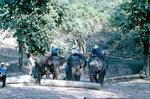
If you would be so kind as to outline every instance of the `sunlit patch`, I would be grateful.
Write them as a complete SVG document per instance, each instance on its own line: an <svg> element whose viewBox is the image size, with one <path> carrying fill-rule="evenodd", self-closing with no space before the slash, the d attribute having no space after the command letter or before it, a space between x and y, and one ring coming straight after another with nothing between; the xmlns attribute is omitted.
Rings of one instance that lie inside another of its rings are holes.
<svg viewBox="0 0 150 99"><path fill-rule="evenodd" d="M131 84L140 83L144 83L142 84L146 83L144 84L150 84L150 80L137 79L136 80L125 82L120 82L117 84Z"/></svg>
<svg viewBox="0 0 150 99"><path fill-rule="evenodd" d="M0 80L0 86L2 86L2 82Z"/></svg>

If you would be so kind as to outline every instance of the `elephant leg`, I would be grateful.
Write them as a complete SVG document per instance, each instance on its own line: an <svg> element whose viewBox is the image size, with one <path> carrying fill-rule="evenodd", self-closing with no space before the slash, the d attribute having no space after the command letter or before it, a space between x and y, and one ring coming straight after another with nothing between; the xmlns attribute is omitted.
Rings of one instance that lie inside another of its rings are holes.
<svg viewBox="0 0 150 99"><path fill-rule="evenodd" d="M76 72L76 68L74 67L72 67L71 70L72 80L76 81L75 80Z"/></svg>
<svg viewBox="0 0 150 99"><path fill-rule="evenodd" d="M39 72L39 67L37 67L38 77L38 81L40 85L41 81L42 76L40 70Z"/></svg>
<svg viewBox="0 0 150 99"><path fill-rule="evenodd" d="M82 67L80 70L79 68L76 74L76 81L80 81L82 71L83 71Z"/></svg>
<svg viewBox="0 0 150 99"><path fill-rule="evenodd" d="M90 75L90 82L95 82L94 75L94 73L90 72L89 77Z"/></svg>
<svg viewBox="0 0 150 99"><path fill-rule="evenodd" d="M53 79L58 79L59 69L56 65L54 68Z"/></svg>
<svg viewBox="0 0 150 99"><path fill-rule="evenodd" d="M106 72L104 69L99 75L98 82L99 83L103 85L104 79Z"/></svg>
<svg viewBox="0 0 150 99"><path fill-rule="evenodd" d="M46 73L46 79L50 79L50 72L47 68Z"/></svg>
<svg viewBox="0 0 150 99"><path fill-rule="evenodd" d="M94 79L97 84L98 82L97 74L94 74Z"/></svg>
<svg viewBox="0 0 150 99"><path fill-rule="evenodd" d="M80 72L77 76L76 74L76 81L80 81L81 75L81 74Z"/></svg>
<svg viewBox="0 0 150 99"><path fill-rule="evenodd" d="M76 81L80 81L81 73L82 72L78 72L75 77L77 77L75 79Z"/></svg>

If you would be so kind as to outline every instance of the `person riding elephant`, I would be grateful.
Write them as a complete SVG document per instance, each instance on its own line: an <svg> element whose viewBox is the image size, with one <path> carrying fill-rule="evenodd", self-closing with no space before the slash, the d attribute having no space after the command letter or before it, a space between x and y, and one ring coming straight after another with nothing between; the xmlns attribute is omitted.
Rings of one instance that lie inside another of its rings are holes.
<svg viewBox="0 0 150 99"><path fill-rule="evenodd" d="M86 61L85 57L81 54L79 53L79 49L74 45L72 48L72 55L68 58L67 63L65 67L66 73L66 79L69 80L74 80L79 81L81 76L82 69L86 66Z"/></svg>
<svg viewBox="0 0 150 99"><path fill-rule="evenodd" d="M106 76L106 71L108 68L108 60L104 51L101 51L104 53L101 53L100 57L100 59L98 55L95 55L91 56L89 62L88 61L89 73L90 81L93 82L99 83L103 85L105 74Z"/></svg>
<svg viewBox="0 0 150 99"><path fill-rule="evenodd" d="M51 47L52 47L51 52L50 58L52 58L54 56L58 56L59 48L54 44L52 44Z"/></svg>
<svg viewBox="0 0 150 99"><path fill-rule="evenodd" d="M53 79L58 79L59 69L60 66L64 66L62 65L67 61L62 57L58 56L54 56L51 58L48 57L44 55L43 55L39 57L38 57L36 61L35 60L35 65L37 66L34 67L37 73L37 77L40 84L40 81L42 77L42 76L46 74L46 78L49 78L49 73L46 72L49 72L53 74Z"/></svg>
<svg viewBox="0 0 150 99"><path fill-rule="evenodd" d="M70 80L71 78L71 71L67 64L65 66L66 77L63 79ZM79 48L75 45L73 45L71 52L73 54L79 54Z"/></svg>
<svg viewBox="0 0 150 99"><path fill-rule="evenodd" d="M94 47L93 48L90 56L94 57L98 57L100 59L101 58L100 54L101 52L99 47L97 46L99 45L94 45Z"/></svg>
<svg viewBox="0 0 150 99"><path fill-rule="evenodd" d="M51 44L51 51L49 52L47 51L44 55L45 57L50 59L51 61L53 56L58 56L59 49L55 44ZM32 74L30 75L33 75L34 78L37 78L37 62L34 62L35 65L34 65ZM50 70L46 68L48 68L48 64L43 64L43 68L44 66L45 68L47 71L46 70L47 76L46 74L47 78L49 78L48 75L49 71L47 70ZM49 60L47 59L46 59L47 61Z"/></svg>

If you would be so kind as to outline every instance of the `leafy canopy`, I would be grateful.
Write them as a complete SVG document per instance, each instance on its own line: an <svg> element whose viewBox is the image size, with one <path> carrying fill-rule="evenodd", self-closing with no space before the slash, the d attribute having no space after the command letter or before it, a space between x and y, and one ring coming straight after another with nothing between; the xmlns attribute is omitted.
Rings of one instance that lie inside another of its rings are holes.
<svg viewBox="0 0 150 99"><path fill-rule="evenodd" d="M89 0L88 2L83 0L82 1L80 0L72 0L68 3L67 8L64 13L64 16L63 21L61 26L60 31L66 34L67 34L68 38L73 40L72 41L72 42L80 47L82 47L86 45L86 42L85 42L89 35L93 33L98 31L101 27L100 22L100 16L99 12L95 9L93 5L91 5L91 2L94 0ZM82 48L79 49L82 50Z"/></svg>
<svg viewBox="0 0 150 99"><path fill-rule="evenodd" d="M149 34L150 30L150 4L148 0L128 0L128 1L122 4L116 11L115 16L112 22L113 23L114 23L113 25L121 27L121 29L122 29L124 33L130 33L130 34L133 38L138 44L142 44L143 40L148 40L149 36L150 38L150 32Z"/></svg>
<svg viewBox="0 0 150 99"><path fill-rule="evenodd" d="M50 40L52 40L53 34L54 36L56 32L57 34L57 29L61 23L62 21L62 19L64 7L63 8L64 4L57 0L1 0L0 3L0 24L1 28L5 29L5 30L9 28L9 29L14 31L15 32L14 37L17 37L17 41L23 43L23 46L28 56L32 55L36 55L45 53L45 51L49 50L49 46Z"/></svg>

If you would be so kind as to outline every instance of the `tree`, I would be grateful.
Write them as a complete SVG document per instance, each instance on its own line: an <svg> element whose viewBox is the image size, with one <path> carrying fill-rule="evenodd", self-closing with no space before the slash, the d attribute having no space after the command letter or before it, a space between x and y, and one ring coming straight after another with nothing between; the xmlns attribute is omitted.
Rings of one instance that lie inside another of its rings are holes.
<svg viewBox="0 0 150 99"><path fill-rule="evenodd" d="M67 35L69 39L72 39L72 42L79 47L80 51L85 54L86 50L86 39L89 37L87 36L96 32L100 29L100 15L98 11L92 6L94 5L90 5L91 1L94 1L92 0L88 1L80 0L70 0L70 2L68 2L67 8L65 10L64 16L62 22L61 29L60 31Z"/></svg>
<svg viewBox="0 0 150 99"><path fill-rule="evenodd" d="M144 58L144 70L146 73L147 77L149 77L149 53L150 37L150 0L128 0L128 1L120 5L120 8L116 10L118 14L115 14L115 20L113 20L114 25L116 25L122 29L122 30L125 34L130 33L130 34L134 40L135 40L137 45L143 45L144 51L143 50ZM118 20L120 21L117 21Z"/></svg>
<svg viewBox="0 0 150 99"><path fill-rule="evenodd" d="M5 29L5 30L9 28L11 30L15 32L14 37L16 37L19 45L19 51L21 56L19 56L20 59L18 60L22 60L22 50L26 51L28 57L32 56L36 56L40 54L44 54L49 48L50 40L53 40L52 35L54 35L57 28L61 22L61 18L63 15L63 7L62 3L57 0L1 0L0 3L0 22L1 28ZM19 61L20 69L22 69L21 61Z"/></svg>

